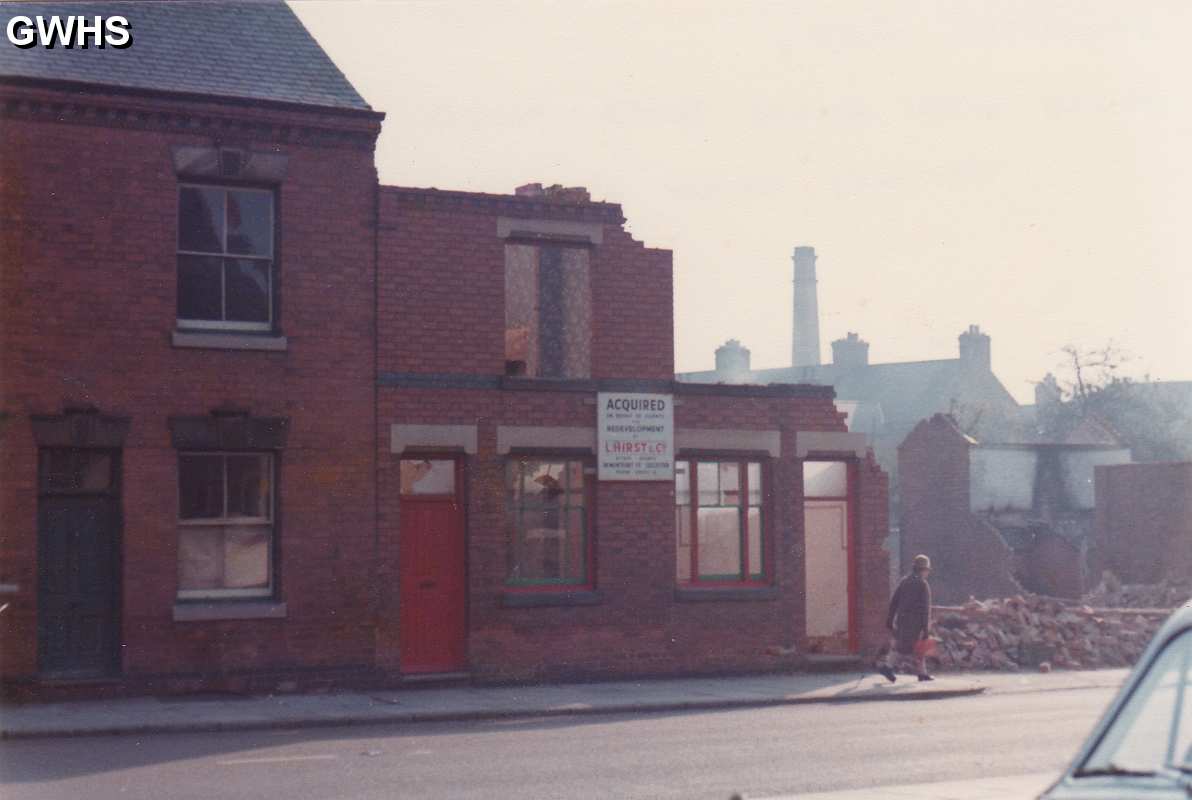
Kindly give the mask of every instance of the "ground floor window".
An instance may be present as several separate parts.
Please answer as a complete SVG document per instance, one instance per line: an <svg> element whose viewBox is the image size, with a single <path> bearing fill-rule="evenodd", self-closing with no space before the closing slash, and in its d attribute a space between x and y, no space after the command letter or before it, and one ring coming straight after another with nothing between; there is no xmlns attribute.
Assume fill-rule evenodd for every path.
<svg viewBox="0 0 1192 800"><path fill-rule="evenodd" d="M769 569L765 529L763 469L760 461L699 459L675 461L675 480L677 549L677 579L680 584L755 583L766 582Z"/></svg>
<svg viewBox="0 0 1192 800"><path fill-rule="evenodd" d="M538 457L516 457L506 464L506 505L508 521L508 554L507 585L526 587L583 586L592 584L592 564L591 507L587 473L590 468L583 459Z"/></svg>
<svg viewBox="0 0 1192 800"><path fill-rule="evenodd" d="M208 598L270 596L273 590L272 556L274 532L274 457L266 453L180 453L179 458L178 598Z"/></svg>

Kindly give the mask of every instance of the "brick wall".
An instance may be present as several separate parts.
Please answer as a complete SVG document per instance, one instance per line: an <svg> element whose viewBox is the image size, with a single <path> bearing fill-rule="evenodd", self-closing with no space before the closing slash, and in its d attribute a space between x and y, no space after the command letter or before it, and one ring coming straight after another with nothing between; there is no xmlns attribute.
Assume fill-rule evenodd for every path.
<svg viewBox="0 0 1192 800"><path fill-rule="evenodd" d="M1095 554L1092 578L1097 581L1101 569L1110 569L1126 583L1155 583L1167 578L1180 579L1192 574L1192 462L1099 466L1094 469L1095 493Z"/></svg>
<svg viewBox="0 0 1192 800"><path fill-rule="evenodd" d="M670 380L674 377L673 288L671 251L647 248L618 227L606 226L604 244L595 250L592 262L593 290L593 378L637 378Z"/></svg>
<svg viewBox="0 0 1192 800"><path fill-rule="evenodd" d="M915 554L927 554L933 561L932 586L936 601L944 604L964 601L969 596L973 570L988 568L988 564L976 563L969 546L975 539L982 538L981 531L974 531L969 511L969 444L950 417L938 414L917 424L898 449L898 464L900 507L901 562L908 565Z"/></svg>
<svg viewBox="0 0 1192 800"><path fill-rule="evenodd" d="M1029 590L1054 596L1075 599L1081 597L1086 589L1083 571L1084 557L1075 545L1055 534L1040 534L1029 553L1016 560L1015 573L1023 587ZM1013 592L1002 592L1001 597L1011 596ZM999 595L986 594L987 598Z"/></svg>
<svg viewBox="0 0 1192 800"><path fill-rule="evenodd" d="M28 415L60 413L65 404L85 404L132 420L123 456L122 668L131 677L169 673L226 674L241 670L369 665L373 655L371 576L374 543L373 422L373 225L376 177L372 158L378 119L93 94L81 97L6 86L0 134L3 152L2 309L0 410L4 413L0 492L0 580L20 587L0 622L0 673L6 679L25 678L36 672L37 550L36 448ZM280 457L278 598L289 605L286 619L174 623L172 613L177 583L177 458L166 423L171 415L200 415L225 404L291 420L288 446ZM175 326L178 181L171 162L171 146L218 143L289 156L278 196L281 331L289 340L285 353L173 348L170 337Z"/></svg>
<svg viewBox="0 0 1192 800"><path fill-rule="evenodd" d="M398 546L401 526L396 455L389 451L389 424L475 425L479 452L464 458L468 567L467 629L468 667L481 680L657 674L765 669L784 663L774 650L804 643L801 468L794 456L796 430L846 430L828 392L819 388L780 396L765 392L679 394L676 428L781 430L784 457L769 462L773 508L768 523L775 551L774 580L778 590L761 599L694 600L677 597L673 486L668 483L601 483L596 486L594 520L596 605L522 608L506 605L505 457L495 451L499 425L595 428L593 395L603 381L665 382L642 390L672 391L673 349L671 253L635 242L623 229L619 206L596 203L556 203L533 198L386 187L382 190L379 241L379 368L378 415L379 571L378 662L387 669L401 669ZM497 236L499 217L599 224L602 242L591 248L592 326L592 380L546 389L524 381L515 389L498 378L504 370L504 242ZM885 602L889 586L881 544L886 531L887 483L876 465L867 461L859 472L858 577L863 644L871 645L882 625L874 609Z"/></svg>
<svg viewBox="0 0 1192 800"><path fill-rule="evenodd" d="M957 531L956 566L943 576L933 575L932 582L941 603L957 603L965 601L970 597L985 598L1004 598L1022 593L1024 589L1015 576L1025 573L1030 565L1021 565L1022 561L1029 560L1031 556L1018 556L991 523L972 514L968 519ZM1040 577L1051 574L1056 570L1052 560L1059 552L1048 548L1048 566L1040 565Z"/></svg>
<svg viewBox="0 0 1192 800"><path fill-rule="evenodd" d="M794 457L797 431L846 431L826 388L676 387L673 379L672 255L632 240L617 205L377 186L372 159L378 118L91 94L86 104L42 90L5 87L3 206L11 219L0 240L3 299L0 484L0 583L18 586L0 623L0 675L7 682L31 679L37 671L37 519L36 450L29 417L83 404L132 421L123 456L121 669L128 684L208 685L284 674L389 675L400 671L397 457L389 451L389 424L465 424L479 429L479 452L466 458L469 667L482 679L752 670L790 663L783 649L805 644L801 463ZM779 430L783 456L768 460L774 592L699 600L675 591L674 494L670 483L604 483L595 490L596 605L514 609L505 605L505 457L495 452L498 425L595 427L594 390L611 384L679 394L678 428ZM226 406L290 420L287 448L280 454L277 598L288 606L285 618L177 622L177 456L166 420ZM170 147L230 145L287 155L287 171L278 191L281 331L289 342L281 352L175 348L177 188ZM500 379L504 369L504 246L496 231L500 217L572 222L601 230L590 260L593 311L591 380L544 388ZM856 464L854 583L861 645L877 642L889 586L881 544L886 532L886 478L870 458Z"/></svg>
<svg viewBox="0 0 1192 800"><path fill-rule="evenodd" d="M383 268L378 275L378 363L380 371L501 375L504 370L504 248L497 236L494 215L420 201L386 186L380 193L378 250Z"/></svg>
<svg viewBox="0 0 1192 800"><path fill-rule="evenodd" d="M888 511L889 476L883 471L871 451L858 468L857 533L858 569L856 594L859 604L857 618L859 641L862 651L873 651L886 644L888 636L885 624L889 596L892 590L890 578L890 555L884 545L889 530Z"/></svg>
<svg viewBox="0 0 1192 800"><path fill-rule="evenodd" d="M827 392L813 388L806 397L686 396L680 392L676 428L732 428L782 431L782 458L765 460L770 476L771 509L767 531L772 538L775 591L753 599L694 600L676 594L675 564L674 493L670 483L599 483L595 495L595 587L601 599L595 606L506 608L505 457L496 452L497 425L595 427L596 409L585 392L386 387L380 390L378 448L381 558L378 658L387 669L401 668L401 636L398 619L400 509L396 455L389 452L388 424L478 425L478 454L465 457L468 566L468 664L478 680L594 677L759 670L791 664L790 657L776 654L776 649L805 645L803 609L804 579L801 462L794 457L796 430L844 430ZM857 583L861 646L869 650L881 643L889 582L882 542L886 531L886 477L870 458L859 465L857 481Z"/></svg>
<svg viewBox="0 0 1192 800"><path fill-rule="evenodd" d="M498 218L521 218L601 225L603 242L591 249L592 354L591 377L671 380L674 374L671 251L644 247L620 227L623 219L619 206L603 203L562 203L512 196L385 187L381 191L378 244L382 267L378 277L379 327L379 371L501 376L505 370L505 243L497 234Z"/></svg>

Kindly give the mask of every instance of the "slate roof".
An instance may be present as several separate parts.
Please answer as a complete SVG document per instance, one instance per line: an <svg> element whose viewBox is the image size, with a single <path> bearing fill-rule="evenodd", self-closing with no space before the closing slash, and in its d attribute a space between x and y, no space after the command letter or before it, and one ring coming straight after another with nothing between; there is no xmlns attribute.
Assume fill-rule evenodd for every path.
<svg viewBox="0 0 1192 800"><path fill-rule="evenodd" d="M1140 382L1136 384L1141 390L1153 392L1161 401L1184 408L1187 412L1192 413L1192 381L1153 381L1149 382Z"/></svg>
<svg viewBox="0 0 1192 800"><path fill-rule="evenodd" d="M958 358L922 361L885 363L846 367L831 364L803 367L789 367L755 370L740 377L743 382L766 384L773 383L808 383L833 386L840 400L880 404L885 423L898 427L914 423L939 411L948 411L949 400L992 402L1010 409L1017 406L1013 398L996 377L988 371L967 369ZM715 371L681 373L677 379L686 382L718 382L724 378Z"/></svg>
<svg viewBox="0 0 1192 800"><path fill-rule="evenodd" d="M285 3L279 0L200 2L100 2L94 3L0 2L0 20L5 26L12 15L120 15L128 19L134 42L126 49L42 47L21 50L7 43L0 50L0 78L27 78L242 99L280 102L329 108L367 111L371 109Z"/></svg>
<svg viewBox="0 0 1192 800"><path fill-rule="evenodd" d="M1128 391L1133 395L1153 402L1157 411L1166 416L1192 418L1192 381L1137 381L1129 384ZM1078 420L1073 420L1069 429L1060 433L1063 443L1081 444L1122 443L1122 438L1107 421L1096 417L1090 417ZM1037 404L1019 406L1017 418L1019 432L1025 434L1040 429L1040 410ZM1038 441L1047 442L1038 435L1033 440L1028 435L1021 439L1025 442Z"/></svg>

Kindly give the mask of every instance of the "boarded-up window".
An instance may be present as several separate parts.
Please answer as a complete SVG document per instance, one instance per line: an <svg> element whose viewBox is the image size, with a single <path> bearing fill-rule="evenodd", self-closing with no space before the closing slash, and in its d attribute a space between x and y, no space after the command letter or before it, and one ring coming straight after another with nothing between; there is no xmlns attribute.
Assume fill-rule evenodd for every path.
<svg viewBox="0 0 1192 800"><path fill-rule="evenodd" d="M524 244L508 244L506 248L506 327L505 334L506 370L508 374L547 378L587 378L590 374L591 296L589 278L589 253L587 248Z"/></svg>
<svg viewBox="0 0 1192 800"><path fill-rule="evenodd" d="M272 593L273 485L273 459L271 455L258 453L184 453L179 456L178 588L178 598L266 596Z"/></svg>

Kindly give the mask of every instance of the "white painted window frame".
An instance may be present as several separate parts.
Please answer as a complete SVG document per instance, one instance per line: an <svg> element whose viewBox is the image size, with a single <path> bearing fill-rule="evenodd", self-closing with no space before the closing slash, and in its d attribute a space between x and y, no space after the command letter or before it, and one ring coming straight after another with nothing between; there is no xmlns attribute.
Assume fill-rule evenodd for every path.
<svg viewBox="0 0 1192 800"><path fill-rule="evenodd" d="M238 598L269 598L273 596L275 585L275 566L274 562L275 540L275 498L276 494L275 479L276 475L274 454L269 452L251 451L180 451L178 455L179 461L186 456L212 457L217 456L223 457L223 514L216 518L182 519L181 514L182 494L179 475L177 522L178 528L192 527L199 528L256 526L269 529L268 570L269 584L266 588L238 589L227 589L177 590L176 597L180 600ZM228 490L226 456L256 456L265 459L269 485L266 517L237 516L231 518L227 514Z"/></svg>

